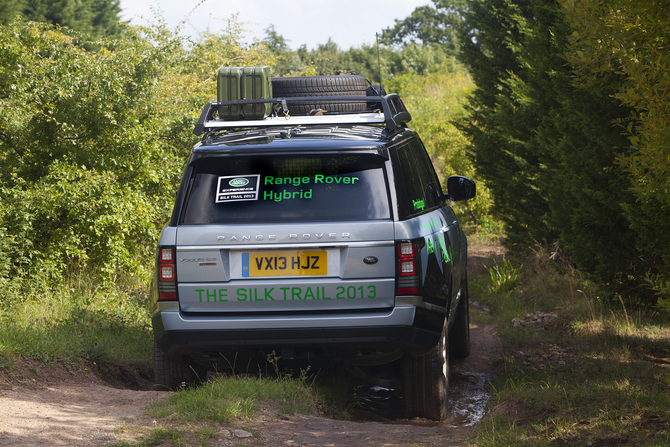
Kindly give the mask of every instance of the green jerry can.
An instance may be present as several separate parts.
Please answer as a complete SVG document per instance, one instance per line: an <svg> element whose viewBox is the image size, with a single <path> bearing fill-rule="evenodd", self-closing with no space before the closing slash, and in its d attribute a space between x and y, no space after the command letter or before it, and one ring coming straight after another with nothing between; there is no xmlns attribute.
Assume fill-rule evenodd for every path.
<svg viewBox="0 0 670 447"><path fill-rule="evenodd" d="M239 67L223 67L219 69L217 80L217 101L221 102L238 100L242 99L241 92L242 69ZM239 120L241 108L239 105L231 105L227 106L218 106L217 111L220 118L226 120Z"/></svg>
<svg viewBox="0 0 670 447"><path fill-rule="evenodd" d="M241 84L241 93L242 99L261 99L272 98L271 72L270 67L264 66L258 67L243 67L239 69L242 71ZM242 109L242 116L246 119L263 119L271 114L273 104L267 103L265 104L252 104L244 105Z"/></svg>

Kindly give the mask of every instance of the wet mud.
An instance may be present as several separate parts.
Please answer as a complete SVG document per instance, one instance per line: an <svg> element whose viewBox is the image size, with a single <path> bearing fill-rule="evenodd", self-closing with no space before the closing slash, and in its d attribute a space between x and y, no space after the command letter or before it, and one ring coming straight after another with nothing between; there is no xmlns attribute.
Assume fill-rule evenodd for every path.
<svg viewBox="0 0 670 447"><path fill-rule="evenodd" d="M493 375L489 373L484 373L461 371L457 370L450 373L449 384L449 408L447 418L443 423L449 426L471 426L477 423L484 415L490 396L488 385ZM406 422L402 390L390 389L377 386L370 386L359 391L353 413L355 421L393 422L397 423ZM426 421L415 421L424 425L431 424Z"/></svg>
<svg viewBox="0 0 670 447"><path fill-rule="evenodd" d="M497 330L494 325L479 325L471 321L470 331L472 348L470 357L450 361L449 391L449 408L446 420L439 424L453 427L466 427L474 425L484 417L490 397L489 384L494 378L493 361L500 356L500 343L498 339ZM404 424L409 423L423 425L438 424L432 421L415 419L408 421L405 416L402 390L385 388L377 386L365 386L358 389L353 415L355 421L371 421ZM485 313L489 312L488 308L472 300L470 304Z"/></svg>

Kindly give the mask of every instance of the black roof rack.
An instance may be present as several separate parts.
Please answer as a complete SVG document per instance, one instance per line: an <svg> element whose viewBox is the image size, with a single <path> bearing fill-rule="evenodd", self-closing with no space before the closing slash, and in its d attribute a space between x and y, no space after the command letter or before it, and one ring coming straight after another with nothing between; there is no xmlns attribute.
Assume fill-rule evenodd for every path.
<svg viewBox="0 0 670 447"><path fill-rule="evenodd" d="M388 130L392 131L410 121L411 117L400 97L396 94L391 94L384 96L346 96L277 98L242 100L208 103L204 108L193 132L196 136L200 136L208 130L214 131L227 128L244 128L278 126L340 124L384 124ZM351 113L326 112L320 116L290 115L290 103L295 101L308 102L364 102L374 104L376 109L366 111ZM263 104L269 103L280 105L282 111L287 112L282 115L275 114L262 119L247 120L242 118L236 120L215 118L214 115L218 107L225 106Z"/></svg>

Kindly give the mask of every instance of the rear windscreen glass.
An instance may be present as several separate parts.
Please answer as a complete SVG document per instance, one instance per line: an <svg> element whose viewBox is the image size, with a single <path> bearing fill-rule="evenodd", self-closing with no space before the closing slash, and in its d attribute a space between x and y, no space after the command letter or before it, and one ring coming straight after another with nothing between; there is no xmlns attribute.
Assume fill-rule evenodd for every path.
<svg viewBox="0 0 670 447"><path fill-rule="evenodd" d="M195 173L188 193L182 224L189 225L243 223L348 221L390 218L389 202L382 162L379 158L367 155L308 157L232 157L199 160L194 167Z"/></svg>

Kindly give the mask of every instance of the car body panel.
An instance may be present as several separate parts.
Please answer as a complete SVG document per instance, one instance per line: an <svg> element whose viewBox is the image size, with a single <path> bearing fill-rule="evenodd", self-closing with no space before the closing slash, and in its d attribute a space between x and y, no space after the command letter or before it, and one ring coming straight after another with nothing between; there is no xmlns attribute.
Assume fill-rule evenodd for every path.
<svg viewBox="0 0 670 447"><path fill-rule="evenodd" d="M452 209L440 199L442 190L418 135L404 128L388 136L377 129L350 129L338 137L328 136L288 138L271 129L239 140L226 136L218 143L200 143L194 148L181 185L170 224L164 228L158 245L175 249L176 301L159 301L155 286L151 294L154 305L152 317L156 342L166 355L180 358L185 355L202 360L208 353L284 346L329 348L339 358L349 358L358 348L366 346L377 352L404 352L417 356L436 346L446 318L449 324L458 302L466 257L464 236ZM269 214L253 221L240 223L183 225L184 215L188 211L187 198L193 189L193 179L199 168L222 158L233 160L277 160L305 160L315 156L330 157L336 161L358 158L382 169L389 212L388 218L363 220L278 222ZM402 241L414 242L418 251L416 258L419 271L416 293L398 293L400 281L398 244ZM397 164L417 157L406 154L399 158L398 152L405 150L422 157L426 172L421 185L409 183L410 192L404 192L409 170ZM217 174L225 177L260 175L258 169L250 172ZM313 270L303 265L307 255L313 264Z"/></svg>

